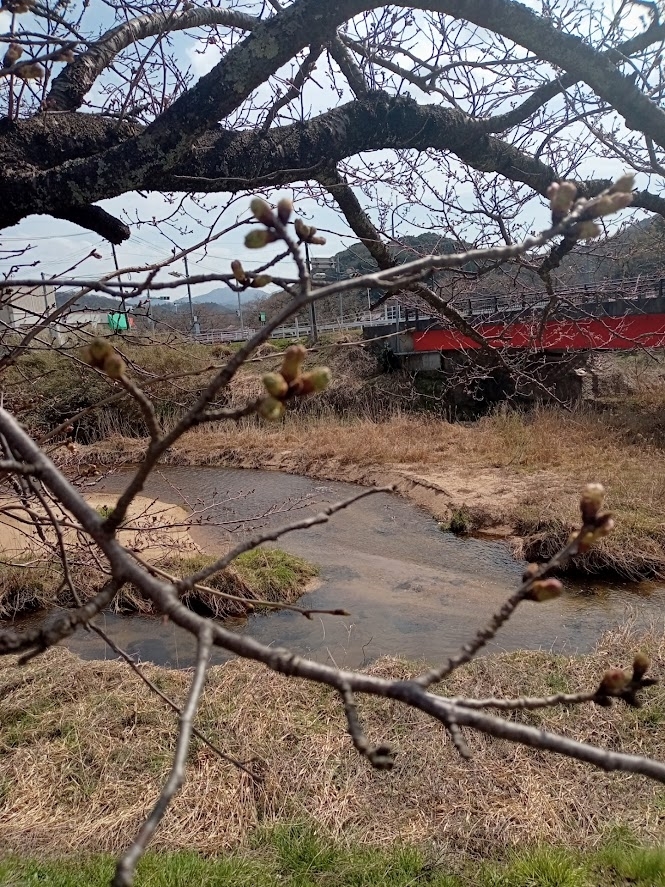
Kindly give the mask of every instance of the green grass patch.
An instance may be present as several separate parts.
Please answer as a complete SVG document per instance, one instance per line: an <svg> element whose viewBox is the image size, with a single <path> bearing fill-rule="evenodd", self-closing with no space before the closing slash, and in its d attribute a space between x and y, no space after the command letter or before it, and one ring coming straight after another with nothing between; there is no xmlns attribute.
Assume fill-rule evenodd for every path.
<svg viewBox="0 0 665 887"><path fill-rule="evenodd" d="M290 823L257 832L250 847L245 850L211 858L191 852L165 853L148 853L139 864L136 887L302 887L478 887L620 887L662 887L665 883L665 850L622 844L607 845L597 852L582 854L566 848L541 846L513 852L501 862L484 861L456 856L445 861L445 854L406 845L397 845L387 849L361 845L345 845L331 840L311 824ZM82 859L38 860L10 857L0 861L0 887L81 887L107 887L113 874L116 859L107 855L93 855Z"/></svg>
<svg viewBox="0 0 665 887"><path fill-rule="evenodd" d="M318 568L301 558L276 548L262 548L246 552L237 557L228 568L209 577L204 583L212 592L199 587L182 598L192 609L201 610L218 618L242 616L256 608L259 613L267 608L261 608L261 601L290 604L297 600L303 592L308 582L318 574ZM216 558L199 554L166 566L168 570L181 576L196 572L212 564ZM214 594L216 592L242 599L238 600Z"/></svg>
<svg viewBox="0 0 665 887"><path fill-rule="evenodd" d="M499 866L483 866L481 884L485 887L592 887L591 875L592 861L588 860L586 866L577 855L564 848L540 847L513 854L507 862Z"/></svg>
<svg viewBox="0 0 665 887"><path fill-rule="evenodd" d="M281 600L300 593L306 583L318 575L318 568L304 559L275 548L259 548L242 554L234 561L233 565L238 574L257 595L269 600Z"/></svg>

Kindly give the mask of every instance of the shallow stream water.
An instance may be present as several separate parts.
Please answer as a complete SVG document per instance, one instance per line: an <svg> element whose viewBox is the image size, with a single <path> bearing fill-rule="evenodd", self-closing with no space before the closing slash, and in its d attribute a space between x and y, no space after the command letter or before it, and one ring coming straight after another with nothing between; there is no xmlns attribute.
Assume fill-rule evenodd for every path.
<svg viewBox="0 0 665 887"><path fill-rule="evenodd" d="M311 620L290 612L253 616L226 625L241 633L250 633L258 640L341 666L359 667L384 654L436 662L456 650L499 606L519 581L523 566L513 560L506 543L462 538L441 532L436 522L420 508L394 495L382 493L367 498L332 517L328 523L281 537L279 546L320 566L320 585L301 599L301 606L348 609L350 617L317 616ZM210 553L256 529L288 523L356 493L360 488L349 484L318 481L279 472L209 468L169 468L152 477L144 494L200 512L191 536ZM567 581L564 596L546 604L524 603L488 648L489 652L526 648L570 652L590 650L604 630L628 619L665 628L665 586ZM142 659L177 668L193 665L194 643L184 631L151 617L105 615L106 627L119 645ZM84 658L105 658L110 655L98 638L79 631L67 644ZM128 478L119 472L94 488L102 492L119 492ZM225 653L214 652L213 662L224 661Z"/></svg>

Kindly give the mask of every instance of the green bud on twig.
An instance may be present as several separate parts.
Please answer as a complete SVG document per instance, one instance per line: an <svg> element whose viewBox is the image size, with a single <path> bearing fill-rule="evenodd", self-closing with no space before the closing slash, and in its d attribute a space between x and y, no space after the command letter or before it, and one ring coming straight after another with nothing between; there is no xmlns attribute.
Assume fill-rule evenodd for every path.
<svg viewBox="0 0 665 887"><path fill-rule="evenodd" d="M288 384L292 383L300 374L302 365L307 353L306 347L299 345L293 345L288 347L284 353L283 362L280 372Z"/></svg>
<svg viewBox="0 0 665 887"><path fill-rule="evenodd" d="M297 235L301 241L307 242L312 233L311 228L304 223L300 218L296 218L294 225L295 230Z"/></svg>
<svg viewBox="0 0 665 887"><path fill-rule="evenodd" d="M82 352L82 358L88 364L95 367L100 368L107 356L113 352L111 345L104 339L94 338L90 343Z"/></svg>
<svg viewBox="0 0 665 887"><path fill-rule="evenodd" d="M269 421L277 421L284 415L285 409L284 405L281 401L271 397L266 397L259 405L258 411L261 416Z"/></svg>
<svg viewBox="0 0 665 887"><path fill-rule="evenodd" d="M638 652L634 657L633 666L633 673L632 680L636 682L641 680L649 669L651 663L649 657L642 652Z"/></svg>
<svg viewBox="0 0 665 887"><path fill-rule="evenodd" d="M280 373L270 372L272 373L267 373L262 377L262 381L266 389L271 396L277 399L282 399L288 393L288 383Z"/></svg>
<svg viewBox="0 0 665 887"><path fill-rule="evenodd" d="M274 222L274 218L273 213L269 205L261 198L256 197L251 200L250 206L252 213L259 221L268 226L271 226Z"/></svg>
<svg viewBox="0 0 665 887"><path fill-rule="evenodd" d="M293 389L295 394L302 396L320 392L326 389L330 383L331 379L331 370L327 367L317 367L310 371L299 376L293 383Z"/></svg>
<svg viewBox="0 0 665 887"><path fill-rule="evenodd" d="M247 233L245 240L245 246L250 249L254 249L261 248L270 243L275 242L277 236L272 232L267 230L255 229Z"/></svg>
<svg viewBox="0 0 665 887"><path fill-rule="evenodd" d="M241 262L238 259L231 262L231 267L235 280L241 283L243 283L248 279Z"/></svg>
<svg viewBox="0 0 665 887"><path fill-rule="evenodd" d="M126 365L121 356L117 354L109 343L105 340L100 338L96 338L82 351L82 358L88 365L101 370L113 379L120 379L125 373Z"/></svg>
<svg viewBox="0 0 665 887"><path fill-rule="evenodd" d="M117 353L113 352L105 360L102 367L103 372L113 379L119 379L125 375L126 365L123 359Z"/></svg>

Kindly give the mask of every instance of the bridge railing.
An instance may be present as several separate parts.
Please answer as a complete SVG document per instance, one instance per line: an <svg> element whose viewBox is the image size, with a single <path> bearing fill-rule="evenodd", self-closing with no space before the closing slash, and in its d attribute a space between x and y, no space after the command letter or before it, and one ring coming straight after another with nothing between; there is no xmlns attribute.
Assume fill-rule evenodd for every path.
<svg viewBox="0 0 665 887"><path fill-rule="evenodd" d="M197 342L204 344L216 344L246 341L256 333L256 328L245 328L241 330L210 330L199 333L194 336ZM317 324L318 332L324 332L357 329L368 326L382 324L386 322L383 318L359 319L345 320L346 321L324 324ZM310 326L306 324L300 324L279 327L270 334L270 339L284 339L306 337L310 334Z"/></svg>
<svg viewBox="0 0 665 887"><path fill-rule="evenodd" d="M556 291L557 301L574 305L621 301L639 301L650 298L662 297L665 293L665 279L642 276L623 280L609 280L593 285L585 285ZM494 314L510 310L545 308L551 298L541 290L533 290L516 293L509 293L463 297L452 302L455 307L470 316Z"/></svg>
<svg viewBox="0 0 665 887"><path fill-rule="evenodd" d="M618 281L607 280L593 286L585 285L556 291L557 302L573 305L597 304L620 301L635 302L665 296L665 279L642 276ZM526 309L543 309L549 304L550 297L540 289L516 293L470 296L452 300L450 304L468 317L488 318L494 315ZM317 325L319 332L347 330L392 323L397 326L397 320L394 316L388 319L382 310L379 317L376 312L367 312L330 323ZM255 334L256 328L246 328L242 330L212 330L199 333L195 337L198 342L205 344L229 343L245 341ZM279 327L269 335L273 339L284 339L306 337L311 333L308 324L294 324ZM413 310L403 307L402 322L409 316L413 319ZM421 310L419 317L423 320L428 318Z"/></svg>

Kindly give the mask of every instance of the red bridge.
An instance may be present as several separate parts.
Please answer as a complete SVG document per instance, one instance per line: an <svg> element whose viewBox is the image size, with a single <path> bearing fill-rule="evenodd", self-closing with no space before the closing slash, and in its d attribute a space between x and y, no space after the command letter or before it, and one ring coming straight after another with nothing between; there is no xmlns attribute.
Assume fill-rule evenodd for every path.
<svg viewBox="0 0 665 887"><path fill-rule="evenodd" d="M585 287L559 292L552 310L548 311L549 298L540 291L511 296L477 296L451 303L490 347L501 349L534 349L551 352L603 350L623 350L665 347L665 280L639 278L631 280L608 281L593 289ZM479 349L483 346L447 322L419 316L412 308L399 323L364 329L365 338L369 339L394 333L400 337L394 352L404 355L427 352L455 352ZM547 310L549 316L543 327L542 318Z"/></svg>

